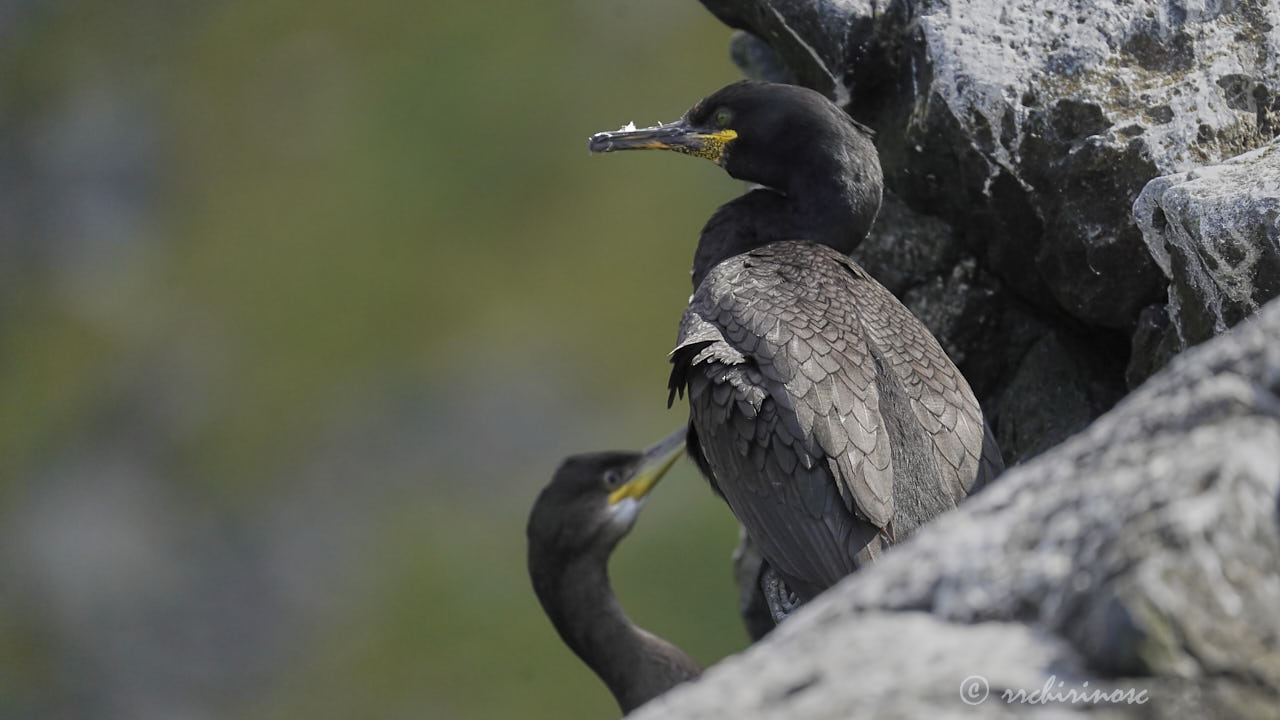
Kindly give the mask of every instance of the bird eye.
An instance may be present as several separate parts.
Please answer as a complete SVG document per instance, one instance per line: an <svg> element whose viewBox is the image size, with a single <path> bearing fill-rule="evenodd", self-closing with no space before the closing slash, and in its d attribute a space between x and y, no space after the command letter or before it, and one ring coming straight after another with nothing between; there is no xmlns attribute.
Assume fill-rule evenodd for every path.
<svg viewBox="0 0 1280 720"><path fill-rule="evenodd" d="M726 127L730 120L730 114L727 110L721 109L716 113L715 120L718 126L722 127Z"/></svg>
<svg viewBox="0 0 1280 720"><path fill-rule="evenodd" d="M607 488L613 489L622 484L622 476L615 470L607 470L603 476L603 481Z"/></svg>

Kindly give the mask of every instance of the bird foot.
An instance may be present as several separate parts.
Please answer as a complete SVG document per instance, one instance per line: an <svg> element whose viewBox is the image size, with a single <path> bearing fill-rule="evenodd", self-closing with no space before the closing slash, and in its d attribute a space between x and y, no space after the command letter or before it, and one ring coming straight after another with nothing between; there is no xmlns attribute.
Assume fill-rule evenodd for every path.
<svg viewBox="0 0 1280 720"><path fill-rule="evenodd" d="M788 588L784 580L780 577L770 568L766 568L762 574L760 582L762 591L768 604L770 613L775 623L779 624L789 616L801 603L797 595Z"/></svg>

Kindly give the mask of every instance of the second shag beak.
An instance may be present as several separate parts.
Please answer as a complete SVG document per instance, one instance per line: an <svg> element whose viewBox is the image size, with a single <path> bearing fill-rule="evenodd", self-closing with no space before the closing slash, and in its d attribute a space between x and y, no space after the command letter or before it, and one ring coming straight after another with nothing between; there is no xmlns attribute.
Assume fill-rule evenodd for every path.
<svg viewBox="0 0 1280 720"><path fill-rule="evenodd" d="M687 433L687 427L682 427L643 452L641 461L632 478L612 492L608 498L609 505L615 504L627 498L642 500L657 484L679 457L684 449Z"/></svg>
<svg viewBox="0 0 1280 720"><path fill-rule="evenodd" d="M695 128L682 119L673 123L640 129L626 128L617 131L597 133L589 138L588 148L591 153L602 153L623 150L655 149L670 150L711 160L721 164L728 143L737 137L736 131L727 128L711 131Z"/></svg>

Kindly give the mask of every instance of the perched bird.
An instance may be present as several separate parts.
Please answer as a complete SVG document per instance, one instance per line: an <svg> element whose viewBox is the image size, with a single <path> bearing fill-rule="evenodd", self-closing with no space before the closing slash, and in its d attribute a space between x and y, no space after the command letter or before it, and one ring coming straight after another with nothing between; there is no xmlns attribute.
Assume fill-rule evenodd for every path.
<svg viewBox="0 0 1280 720"><path fill-rule="evenodd" d="M871 132L819 93L795 86L746 81L727 86L697 103L676 123L596 134L588 141L591 152L661 148L712 160L736 178L759 185L719 208L702 229L692 268L694 293L680 322L668 398L687 391L690 405L689 451L716 491L724 498L768 563L764 589L775 620L878 556L882 550L975 491L1004 468L998 449L969 385L927 329L897 299L846 255L868 235L882 199L882 175Z"/></svg>
<svg viewBox="0 0 1280 720"><path fill-rule="evenodd" d="M528 567L535 593L561 638L607 685L625 714L681 682L701 675L701 668L692 658L668 642L636 626L623 611L612 590L607 569L608 559L621 539L631 531L646 496L684 450L686 428L682 429L643 452L605 452L567 457L534 503L527 526Z"/></svg>

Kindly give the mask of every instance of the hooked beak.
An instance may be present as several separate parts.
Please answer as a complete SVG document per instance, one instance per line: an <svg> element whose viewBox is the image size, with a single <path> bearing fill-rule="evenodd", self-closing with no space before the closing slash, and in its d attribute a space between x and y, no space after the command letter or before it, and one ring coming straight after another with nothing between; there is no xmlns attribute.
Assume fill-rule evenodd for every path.
<svg viewBox="0 0 1280 720"><path fill-rule="evenodd" d="M725 128L709 132L692 126L683 119L673 123L640 129L624 129L616 131L597 133L589 138L588 148L591 153L602 153L623 150L652 149L670 150L711 160L719 164L723 160L725 146L738 136L735 130Z"/></svg>
<svg viewBox="0 0 1280 720"><path fill-rule="evenodd" d="M609 495L608 501L611 506L628 498L642 500L656 485L680 456L685 446L688 426L683 426L678 430L644 451L641 462L632 478Z"/></svg>

